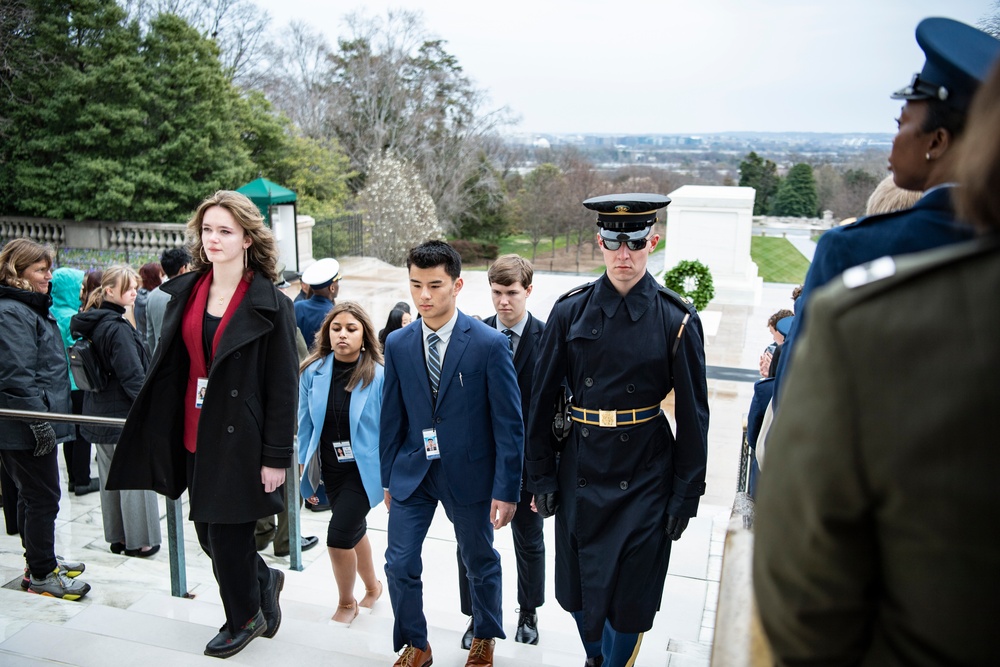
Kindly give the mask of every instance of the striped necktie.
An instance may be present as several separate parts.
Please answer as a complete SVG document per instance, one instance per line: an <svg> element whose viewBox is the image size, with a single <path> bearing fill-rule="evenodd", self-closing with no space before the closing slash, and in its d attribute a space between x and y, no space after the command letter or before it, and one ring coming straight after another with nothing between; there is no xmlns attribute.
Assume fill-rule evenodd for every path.
<svg viewBox="0 0 1000 667"><path fill-rule="evenodd" d="M441 372L441 360L438 352L437 345L440 340L439 336L435 332L430 332L427 337L428 347L428 358L427 363L432 392L436 396L439 388Z"/></svg>
<svg viewBox="0 0 1000 667"><path fill-rule="evenodd" d="M505 328L502 332L507 336L509 349L512 358L514 354L514 349L513 332L510 328Z"/></svg>

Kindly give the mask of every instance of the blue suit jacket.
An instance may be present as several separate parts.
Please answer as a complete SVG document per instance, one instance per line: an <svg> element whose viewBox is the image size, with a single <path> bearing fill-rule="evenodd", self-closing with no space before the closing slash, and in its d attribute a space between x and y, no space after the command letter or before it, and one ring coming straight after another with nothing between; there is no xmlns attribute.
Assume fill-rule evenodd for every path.
<svg viewBox="0 0 1000 667"><path fill-rule="evenodd" d="M523 423L520 404L520 394L506 336L459 312L445 353L437 402L433 401L424 356L422 326L419 320L390 334L385 344L385 378L380 440L382 485L393 499L406 500L420 484L433 463L425 457L422 430L433 427L437 429L441 459L449 488L457 503L466 504L492 499L508 502L518 502L523 455Z"/></svg>
<svg viewBox="0 0 1000 667"><path fill-rule="evenodd" d="M792 359L792 349L805 321L805 312L812 291L824 285L848 269L888 255L893 256L919 252L946 245L967 241L974 237L974 228L956 221L951 198L951 185L933 188L911 208L886 214L866 217L852 224L831 229L821 236L805 280L801 294L795 305L796 316L785 342L777 370L773 401L778 404L783 377Z"/></svg>
<svg viewBox="0 0 1000 667"><path fill-rule="evenodd" d="M372 508L384 499L379 477L379 423L381 411L384 368L377 364L375 377L371 383L363 387L359 385L352 391L349 410L350 435L353 451ZM330 354L323 359L315 361L302 372L299 383L298 438L300 444L299 463L304 465L316 454L327 410L335 356ZM309 498L318 492L303 473L300 491L303 498Z"/></svg>

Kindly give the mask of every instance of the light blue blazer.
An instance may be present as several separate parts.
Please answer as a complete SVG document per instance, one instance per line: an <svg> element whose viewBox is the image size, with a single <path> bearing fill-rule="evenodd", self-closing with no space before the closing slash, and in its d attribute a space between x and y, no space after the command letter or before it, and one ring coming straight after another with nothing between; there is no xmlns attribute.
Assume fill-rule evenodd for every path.
<svg viewBox="0 0 1000 667"><path fill-rule="evenodd" d="M380 480L379 429L384 377L384 367L376 363L375 378L365 387L357 386L351 393L349 416L351 442L363 484L372 507L383 501L384 495ZM334 364L334 356L332 352L323 359L313 362L300 374L298 420L299 464L305 464L319 452L319 442L326 416ZM304 499L318 494L322 500L325 494L322 488L317 489L308 481L308 476L304 471L299 491Z"/></svg>

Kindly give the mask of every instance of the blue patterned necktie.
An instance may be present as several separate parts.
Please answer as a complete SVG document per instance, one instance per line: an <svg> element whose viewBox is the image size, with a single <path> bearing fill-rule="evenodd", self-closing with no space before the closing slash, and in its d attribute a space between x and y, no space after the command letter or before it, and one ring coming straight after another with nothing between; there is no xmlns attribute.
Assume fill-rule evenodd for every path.
<svg viewBox="0 0 1000 667"><path fill-rule="evenodd" d="M510 353L513 358L514 355L514 350L513 333L514 333L511 329L507 328L502 331L506 336L508 340L508 344Z"/></svg>
<svg viewBox="0 0 1000 667"><path fill-rule="evenodd" d="M440 339L437 334L432 332L427 336L428 346L428 358L427 363L432 392L436 396L439 387L441 372L441 360L438 352L437 345Z"/></svg>

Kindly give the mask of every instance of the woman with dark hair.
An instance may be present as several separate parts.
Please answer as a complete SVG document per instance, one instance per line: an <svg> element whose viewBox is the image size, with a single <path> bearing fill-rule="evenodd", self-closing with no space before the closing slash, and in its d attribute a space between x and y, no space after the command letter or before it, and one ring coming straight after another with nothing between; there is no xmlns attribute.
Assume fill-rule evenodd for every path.
<svg viewBox="0 0 1000 667"><path fill-rule="evenodd" d="M159 287L172 297L166 307L155 359L123 430L109 475L108 489L151 489L175 499L188 489L190 512L201 546L211 558L227 622L205 648L206 655L224 658L236 654L257 636L273 637L280 625L279 594L285 578L280 570L271 570L256 552L254 534L256 520L282 511L285 470L292 463L297 363L292 302L275 288L278 248L255 203L235 191L219 191L201 203L188 224L193 269Z"/></svg>
<svg viewBox="0 0 1000 667"><path fill-rule="evenodd" d="M386 337L392 332L406 326L412 322L412 317L408 311L396 307L389 314L386 325L378 334L378 342L384 347Z"/></svg>
<svg viewBox="0 0 1000 667"><path fill-rule="evenodd" d="M51 301L49 293L53 255L49 248L24 238L9 241L0 252L0 408L44 413L70 413L70 389L68 365L58 324L49 312ZM57 560L55 553L55 520L59 510L60 490L56 444L72 438L72 428L67 424L0 420L0 460L19 494L17 518L26 564L22 587L37 594L76 601L90 590L89 584L73 579L84 570L83 564Z"/></svg>
<svg viewBox="0 0 1000 667"><path fill-rule="evenodd" d="M359 613L359 607L371 608L382 592L382 586L376 577L370 542L366 534L366 514L384 498L380 479L379 429L384 371L381 352L369 316L357 303L341 302L332 309L321 324L312 353L302 363L299 387L299 461L304 470L300 493L311 504L328 501L332 510L327 539L328 550L339 592L339 604L332 621L349 625ZM359 604L353 592L358 574L365 585L366 594Z"/></svg>
<svg viewBox="0 0 1000 667"><path fill-rule="evenodd" d="M156 262L150 262L145 264L140 268L138 273L141 284L138 289L134 305L134 311L135 327L143 341L143 345L146 349L147 354L153 354L146 342L146 304L150 292L162 284L165 276L160 264Z"/></svg>
<svg viewBox="0 0 1000 667"><path fill-rule="evenodd" d="M1000 67L1000 60L971 107L966 133L954 159L959 186L954 193L959 214L979 230L978 240L905 257L881 258L853 276L816 293L809 324L787 379L787 396L771 430L755 515L753 581L763 627L771 644L774 664L979 665L995 664L1000 558L994 527L1000 523L1000 508L993 489L1000 460L997 433L1000 310L994 306L1000 285Z"/></svg>
<svg viewBox="0 0 1000 667"><path fill-rule="evenodd" d="M72 335L89 339L108 377L107 385L101 391L84 391L83 415L125 418L143 384L149 361L141 336L125 317L126 308L135 301L139 276L130 266L116 265L104 270L101 287L91 293L85 310L71 318L70 328ZM121 427L84 424L80 429L82 437L96 446L99 473L102 517L105 537L113 553L139 557L150 557L160 550L161 536L158 505L155 493L149 490L133 490L115 491L104 488L108 472L121 431Z"/></svg>

